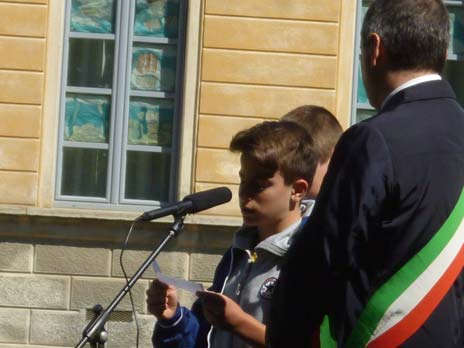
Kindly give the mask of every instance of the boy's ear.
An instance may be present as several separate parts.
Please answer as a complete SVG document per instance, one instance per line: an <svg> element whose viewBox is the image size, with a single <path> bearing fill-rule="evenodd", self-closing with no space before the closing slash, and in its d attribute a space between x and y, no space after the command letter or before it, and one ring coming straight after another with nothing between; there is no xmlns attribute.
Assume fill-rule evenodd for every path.
<svg viewBox="0 0 464 348"><path fill-rule="evenodd" d="M307 181L303 179L298 179L293 182L292 187L292 196L296 201L300 201L304 199L307 195L309 190L309 185Z"/></svg>

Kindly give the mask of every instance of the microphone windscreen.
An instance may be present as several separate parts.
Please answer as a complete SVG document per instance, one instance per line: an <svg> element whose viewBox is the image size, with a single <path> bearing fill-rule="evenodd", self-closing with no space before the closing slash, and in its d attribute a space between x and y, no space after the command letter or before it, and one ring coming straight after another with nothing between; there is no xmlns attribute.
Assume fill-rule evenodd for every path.
<svg viewBox="0 0 464 348"><path fill-rule="evenodd" d="M189 209L189 213L192 214L226 203L230 201L232 197L232 193L229 188L225 187L221 187L212 189L191 194L184 197L183 201L189 201L192 203L192 207Z"/></svg>

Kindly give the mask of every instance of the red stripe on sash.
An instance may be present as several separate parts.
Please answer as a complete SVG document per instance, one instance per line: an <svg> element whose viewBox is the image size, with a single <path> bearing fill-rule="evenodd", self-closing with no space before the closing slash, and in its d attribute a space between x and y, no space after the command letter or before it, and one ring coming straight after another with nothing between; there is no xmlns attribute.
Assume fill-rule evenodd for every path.
<svg viewBox="0 0 464 348"><path fill-rule="evenodd" d="M425 322L450 289L453 284L456 280L461 272L464 265L464 244L456 257L446 271L439 280L417 306L398 323L366 346L369 348L388 348L397 347L414 334Z"/></svg>

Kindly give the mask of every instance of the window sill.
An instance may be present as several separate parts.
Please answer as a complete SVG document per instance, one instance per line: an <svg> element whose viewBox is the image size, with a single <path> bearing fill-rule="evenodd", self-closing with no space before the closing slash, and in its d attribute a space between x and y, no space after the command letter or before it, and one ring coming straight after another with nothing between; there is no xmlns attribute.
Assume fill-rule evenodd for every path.
<svg viewBox="0 0 464 348"><path fill-rule="evenodd" d="M0 205L0 214L5 215L18 215L42 217L73 218L106 220L121 221L131 221L137 218L140 214L139 212L121 211L99 210L68 208L43 208L20 206ZM238 217L198 214L196 215L188 215L185 221L186 224L197 225L228 226L242 226L242 219ZM173 221L171 217L164 217L156 220L159 223L170 223Z"/></svg>

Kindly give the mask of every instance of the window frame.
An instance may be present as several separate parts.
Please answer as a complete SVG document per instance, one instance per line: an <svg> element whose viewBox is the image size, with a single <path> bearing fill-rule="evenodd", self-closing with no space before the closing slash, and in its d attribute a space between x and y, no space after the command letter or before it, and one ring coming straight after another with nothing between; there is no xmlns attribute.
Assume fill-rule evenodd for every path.
<svg viewBox="0 0 464 348"><path fill-rule="evenodd" d="M180 163L181 131L182 127L183 91L186 45L186 29L188 16L187 0L179 0L178 23L178 34L176 39L134 35L134 25L136 1L115 0L114 23L114 33L93 33L71 32L71 10L72 0L66 0L65 4L63 46L60 95L54 199L54 206L69 208L84 208L118 210L139 210L143 208L162 206L177 197L179 182L178 170ZM70 41L74 38L114 40L112 88L74 87L67 85L68 74ZM61 194L63 165L63 152L66 147L77 148L108 149L108 163L106 179L106 197L71 196ZM66 96L69 92L87 95L107 96L111 97L109 120L108 143L69 142L64 140ZM164 202L152 200L130 199L124 197L127 155L128 151L163 153L170 153L169 190L168 201ZM127 141L130 97L137 98L172 100L173 108L172 135L170 147L143 145L129 145ZM132 54L133 47L140 43L147 44L174 46L176 50L175 88L173 92L163 92L131 90Z"/></svg>

